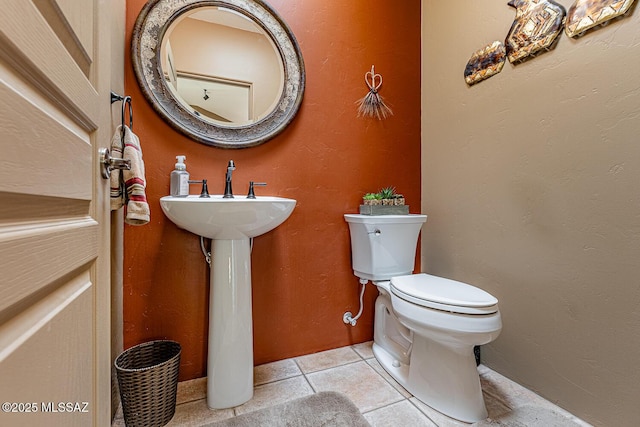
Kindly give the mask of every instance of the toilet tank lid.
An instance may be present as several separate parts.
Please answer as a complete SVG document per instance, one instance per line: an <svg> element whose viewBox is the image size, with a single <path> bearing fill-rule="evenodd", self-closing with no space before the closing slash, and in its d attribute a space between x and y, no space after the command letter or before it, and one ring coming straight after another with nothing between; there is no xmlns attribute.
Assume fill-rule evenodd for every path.
<svg viewBox="0 0 640 427"><path fill-rule="evenodd" d="M393 277L391 280L391 287L403 293L422 300L430 301L454 306L465 307L489 307L497 304L498 300L490 294L482 290L471 285L453 280L427 274L421 273L409 275Z"/></svg>
<svg viewBox="0 0 640 427"><path fill-rule="evenodd" d="M405 223L424 223L427 219L427 215L417 214L395 215L374 215L352 214L344 214L345 221L351 223L383 224L390 223L398 224Z"/></svg>

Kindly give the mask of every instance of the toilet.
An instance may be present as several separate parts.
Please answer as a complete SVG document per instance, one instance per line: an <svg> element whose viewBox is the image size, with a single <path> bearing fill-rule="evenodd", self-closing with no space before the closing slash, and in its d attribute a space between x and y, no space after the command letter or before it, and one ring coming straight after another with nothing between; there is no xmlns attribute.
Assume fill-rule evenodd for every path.
<svg viewBox="0 0 640 427"><path fill-rule="evenodd" d="M385 370L414 396L432 408L454 419L471 423L487 418L473 347L491 342L499 335L502 325L497 299L485 291L468 284L423 273L413 274L417 242L422 224L426 222L427 215L373 215L344 214L350 230L353 271L363 285L371 280L380 291L375 303L374 336L373 353Z"/></svg>

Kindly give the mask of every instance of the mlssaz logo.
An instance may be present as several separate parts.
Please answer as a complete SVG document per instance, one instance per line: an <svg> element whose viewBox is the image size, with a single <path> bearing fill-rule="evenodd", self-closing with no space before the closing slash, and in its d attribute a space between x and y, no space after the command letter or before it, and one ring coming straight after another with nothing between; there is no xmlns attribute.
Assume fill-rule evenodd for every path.
<svg viewBox="0 0 640 427"><path fill-rule="evenodd" d="M89 402L42 402L41 407L41 412L58 413L68 413L72 412L77 413L89 413Z"/></svg>

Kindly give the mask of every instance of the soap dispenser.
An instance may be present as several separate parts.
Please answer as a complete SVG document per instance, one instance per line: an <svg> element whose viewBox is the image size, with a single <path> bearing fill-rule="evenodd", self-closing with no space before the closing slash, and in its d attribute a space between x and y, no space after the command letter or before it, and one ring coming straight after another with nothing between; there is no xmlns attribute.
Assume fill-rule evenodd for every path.
<svg viewBox="0 0 640 427"><path fill-rule="evenodd" d="M171 172L170 189L170 195L178 197L184 197L188 196L189 192L189 174L186 170L186 166L184 162L187 157L183 155L178 155L180 156L176 156L177 163L175 165L175 169Z"/></svg>

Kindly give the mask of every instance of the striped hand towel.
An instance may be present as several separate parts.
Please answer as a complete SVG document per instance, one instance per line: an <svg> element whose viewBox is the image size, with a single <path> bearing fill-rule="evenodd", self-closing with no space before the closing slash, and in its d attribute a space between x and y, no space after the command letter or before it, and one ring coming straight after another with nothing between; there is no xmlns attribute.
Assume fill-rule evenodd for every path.
<svg viewBox="0 0 640 427"><path fill-rule="evenodd" d="M129 127L124 126L124 149L122 153L122 158L131 161L131 169L121 171L124 183L124 193L119 197L116 188L120 188L119 179L114 177L116 171L112 171L111 186L111 203L112 211L117 204L119 199L121 207L124 204L123 195L126 201L126 208L125 223L132 225L143 225L148 223L150 219L150 212L145 193L146 183L145 174L145 170L139 138L133 133ZM122 127L118 126L112 140L112 151L114 151L116 157L118 152L113 148L115 143L120 144L121 132Z"/></svg>

